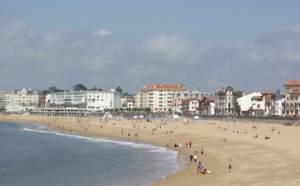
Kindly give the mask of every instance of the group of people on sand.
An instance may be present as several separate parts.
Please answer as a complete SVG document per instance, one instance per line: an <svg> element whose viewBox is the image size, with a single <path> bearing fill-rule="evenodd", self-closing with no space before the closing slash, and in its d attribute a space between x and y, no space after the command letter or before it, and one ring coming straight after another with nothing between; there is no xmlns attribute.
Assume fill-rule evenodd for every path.
<svg viewBox="0 0 300 186"><path fill-rule="evenodd" d="M197 166L197 173L202 173L203 175L208 174L210 174L210 170L206 169L208 168L203 167L201 162L200 160Z"/></svg>

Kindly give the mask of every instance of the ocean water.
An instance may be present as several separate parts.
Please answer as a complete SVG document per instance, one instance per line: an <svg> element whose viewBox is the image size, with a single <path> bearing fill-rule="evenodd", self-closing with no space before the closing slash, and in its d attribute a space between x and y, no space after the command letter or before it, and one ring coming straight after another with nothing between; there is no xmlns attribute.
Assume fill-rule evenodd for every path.
<svg viewBox="0 0 300 186"><path fill-rule="evenodd" d="M22 186L26 185L35 186L77 186L112 186L116 185L131 186L136 186L149 185L160 180L184 167L184 158L175 151L166 150L165 148L153 146L148 144L138 143L127 141L121 141L105 138L100 138L60 132L52 130L44 126L22 123L0 122L0 186Z"/></svg>

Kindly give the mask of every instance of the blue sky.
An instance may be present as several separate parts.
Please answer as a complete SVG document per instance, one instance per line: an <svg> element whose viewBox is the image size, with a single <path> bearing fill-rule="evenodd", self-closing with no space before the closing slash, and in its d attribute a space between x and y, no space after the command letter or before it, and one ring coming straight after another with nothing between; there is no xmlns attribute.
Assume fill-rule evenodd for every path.
<svg viewBox="0 0 300 186"><path fill-rule="evenodd" d="M201 91L215 91L220 88L230 86L238 90L249 92L254 91L283 89L282 85L292 79L300 80L300 13L300 1L295 0L279 1L275 0L265 1L240 1L236 0L220 1L212 0L208 1L192 0L188 1L168 0L154 0L150 1L130 0L91 0L87 1L79 0L40 0L14 1L0 0L0 63L2 67L0 71L0 78L7 81L1 81L0 89L5 91L24 88L40 89L44 90L53 85L61 89L71 90L73 85L81 83L87 87L110 88L121 86L125 92L137 92L144 85L155 83L170 84L183 84L189 89L195 89Z"/></svg>

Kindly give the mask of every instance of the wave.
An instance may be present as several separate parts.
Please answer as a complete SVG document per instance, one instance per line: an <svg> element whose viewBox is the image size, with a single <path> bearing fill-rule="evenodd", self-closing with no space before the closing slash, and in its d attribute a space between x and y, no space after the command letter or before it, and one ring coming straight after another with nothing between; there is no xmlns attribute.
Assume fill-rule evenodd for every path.
<svg viewBox="0 0 300 186"><path fill-rule="evenodd" d="M129 147L132 148L134 148L146 150L150 152L151 153L165 153L172 154L175 156L179 153L175 151L167 150L166 148L162 147L155 146L150 144L139 143L127 141L123 141L115 139L101 138L97 137L85 136L77 134L66 133L48 130L40 130L43 129L39 127L38 129L34 129L24 128L22 129L23 131L34 132L49 134L68 137L73 138L84 140L91 142L100 143L98 142L105 143L111 143ZM47 128L42 128L45 129Z"/></svg>

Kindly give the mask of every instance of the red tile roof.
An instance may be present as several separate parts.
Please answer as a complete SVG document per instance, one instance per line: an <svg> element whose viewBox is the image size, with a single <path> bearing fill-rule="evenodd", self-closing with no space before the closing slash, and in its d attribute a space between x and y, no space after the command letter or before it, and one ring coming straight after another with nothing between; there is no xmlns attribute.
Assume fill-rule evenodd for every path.
<svg viewBox="0 0 300 186"><path fill-rule="evenodd" d="M197 98L188 98L183 100L181 101L183 102L189 102L194 100L199 101Z"/></svg>
<svg viewBox="0 0 300 186"><path fill-rule="evenodd" d="M275 95L275 93L271 91L262 90L264 91L260 92L264 95Z"/></svg>
<svg viewBox="0 0 300 186"><path fill-rule="evenodd" d="M132 98L125 98L125 101L128 102L134 102L134 99Z"/></svg>
<svg viewBox="0 0 300 186"><path fill-rule="evenodd" d="M207 97L203 96L201 99L202 102L206 99L211 102L214 102L215 99L212 97Z"/></svg>
<svg viewBox="0 0 300 186"><path fill-rule="evenodd" d="M224 89L220 89L219 88L218 93L226 93L226 90Z"/></svg>
<svg viewBox="0 0 300 186"><path fill-rule="evenodd" d="M152 85L149 85L142 87L141 91L142 90L186 90L184 86L182 85L170 85L154 84L150 84Z"/></svg>
<svg viewBox="0 0 300 186"><path fill-rule="evenodd" d="M252 96L252 99L262 99L262 97L260 96Z"/></svg>
<svg viewBox="0 0 300 186"><path fill-rule="evenodd" d="M289 81L289 82L284 84L284 86L300 86L300 82L299 82L295 80L293 80Z"/></svg>

